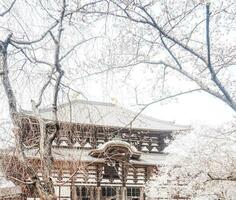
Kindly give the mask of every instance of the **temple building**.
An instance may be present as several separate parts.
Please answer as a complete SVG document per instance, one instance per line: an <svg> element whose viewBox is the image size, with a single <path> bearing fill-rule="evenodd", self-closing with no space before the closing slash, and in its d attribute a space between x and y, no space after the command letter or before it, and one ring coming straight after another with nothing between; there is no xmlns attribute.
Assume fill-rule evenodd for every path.
<svg viewBox="0 0 236 200"><path fill-rule="evenodd" d="M59 134L53 143L53 179L57 196L61 200L141 200L148 199L145 194L145 183L158 173L158 168L162 166L167 156L163 151L175 134L188 130L189 126L183 126L177 125L173 122L159 120L145 115L136 113L115 104L79 100L75 100L65 104L60 105L58 112L60 124L60 130ZM39 125L37 117L31 112L28 111L21 115L22 128L24 136L24 145L31 146L39 137ZM35 166L39 175L41 175L40 166L39 152L38 148L31 148L25 151L27 156ZM22 191L26 199L38 199L37 194L28 187L22 187ZM40 115L44 120L49 121L53 119L51 107L40 110ZM18 176L22 175L22 171Z"/></svg>

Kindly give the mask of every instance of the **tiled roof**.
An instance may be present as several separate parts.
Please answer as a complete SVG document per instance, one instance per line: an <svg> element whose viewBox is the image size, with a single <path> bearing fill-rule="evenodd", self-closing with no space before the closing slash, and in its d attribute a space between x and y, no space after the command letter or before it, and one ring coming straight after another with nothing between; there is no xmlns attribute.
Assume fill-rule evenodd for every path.
<svg viewBox="0 0 236 200"><path fill-rule="evenodd" d="M115 104L110 103L76 100L69 103L63 104L59 106L58 111L60 121L86 124L92 124L96 125L117 127L149 130L166 131L177 131L191 129L187 126L178 125L173 122L160 120L143 114L138 115L134 112ZM40 112L42 117L48 119L53 119L52 110L51 107L40 110Z"/></svg>
<svg viewBox="0 0 236 200"><path fill-rule="evenodd" d="M131 158L136 158L136 159L140 158L141 154L141 152L136 149L136 147L127 142L119 140L111 140L101 145L99 148L91 150L89 154L90 155L94 157L100 157L98 158L104 157L104 152L106 155L106 150L110 148L115 148L115 149L120 147L124 148L128 150Z"/></svg>

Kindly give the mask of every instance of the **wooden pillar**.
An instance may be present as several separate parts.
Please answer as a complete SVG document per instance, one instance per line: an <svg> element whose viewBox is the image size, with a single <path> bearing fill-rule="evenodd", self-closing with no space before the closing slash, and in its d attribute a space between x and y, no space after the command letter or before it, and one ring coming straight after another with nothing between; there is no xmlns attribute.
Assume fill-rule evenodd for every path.
<svg viewBox="0 0 236 200"><path fill-rule="evenodd" d="M100 200L101 198L101 187L99 186L100 187L96 187L95 193L96 195L95 194L96 200Z"/></svg>
<svg viewBox="0 0 236 200"><path fill-rule="evenodd" d="M94 197L94 187L90 187L90 200L95 200Z"/></svg>
<svg viewBox="0 0 236 200"><path fill-rule="evenodd" d="M144 200L144 188L142 188L144 187L140 188L140 200Z"/></svg>
<svg viewBox="0 0 236 200"><path fill-rule="evenodd" d="M116 187L116 200L120 200L120 187Z"/></svg>
<svg viewBox="0 0 236 200"><path fill-rule="evenodd" d="M71 187L71 196L72 200L77 200L78 198L77 194L76 187L77 186L73 185Z"/></svg>
<svg viewBox="0 0 236 200"><path fill-rule="evenodd" d="M146 175L145 179L146 177L145 181L146 183L149 179L150 181L150 179L153 175L153 173L154 167L150 166L146 167L145 171L146 169Z"/></svg>
<svg viewBox="0 0 236 200"><path fill-rule="evenodd" d="M122 186L121 189L121 200L127 200L127 188L124 186Z"/></svg>
<svg viewBox="0 0 236 200"><path fill-rule="evenodd" d="M96 176L97 186L95 190L95 198L96 200L100 200L101 198L101 185L102 175L103 169L103 165L99 164L101 165L97 165L97 172Z"/></svg>
<svg viewBox="0 0 236 200"><path fill-rule="evenodd" d="M79 199L82 199L82 189L80 185L79 188Z"/></svg>
<svg viewBox="0 0 236 200"><path fill-rule="evenodd" d="M130 167L124 164L122 164L122 180L121 195L121 199L123 200L127 200L127 190L126 185L127 177L129 168Z"/></svg>
<svg viewBox="0 0 236 200"><path fill-rule="evenodd" d="M78 198L77 193L77 189L75 185L76 177L74 174L71 179L71 199L73 200L77 200ZM73 175L76 169L73 168L73 171L72 169L70 173L72 176L72 173Z"/></svg>

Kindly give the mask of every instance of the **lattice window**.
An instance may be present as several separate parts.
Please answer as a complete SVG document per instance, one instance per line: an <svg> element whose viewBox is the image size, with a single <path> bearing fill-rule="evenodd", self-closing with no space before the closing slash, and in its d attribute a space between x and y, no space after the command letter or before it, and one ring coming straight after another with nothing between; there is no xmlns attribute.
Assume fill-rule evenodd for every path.
<svg viewBox="0 0 236 200"><path fill-rule="evenodd" d="M110 187L102 187L102 196L105 197L115 197L116 195L116 188Z"/></svg>
<svg viewBox="0 0 236 200"><path fill-rule="evenodd" d="M115 165L114 166L110 165L105 165L104 168L104 173L103 178L114 179L119 179L119 173L118 175L119 169L119 163L117 162L113 164Z"/></svg>
<svg viewBox="0 0 236 200"><path fill-rule="evenodd" d="M132 197L132 200L139 199L140 195L140 188L133 187L131 188L127 188L127 195L128 197Z"/></svg>
<svg viewBox="0 0 236 200"><path fill-rule="evenodd" d="M81 187L79 188L78 186L77 191L77 197L78 195L79 199L84 200L90 200L90 193L89 188L85 187Z"/></svg>

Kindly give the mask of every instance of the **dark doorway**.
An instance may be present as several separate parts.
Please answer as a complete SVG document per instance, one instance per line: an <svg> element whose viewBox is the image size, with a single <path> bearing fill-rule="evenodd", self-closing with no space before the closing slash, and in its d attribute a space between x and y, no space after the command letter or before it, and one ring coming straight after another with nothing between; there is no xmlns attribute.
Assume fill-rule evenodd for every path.
<svg viewBox="0 0 236 200"><path fill-rule="evenodd" d="M77 187L76 191L77 193L78 200L90 200L90 192L89 187Z"/></svg>
<svg viewBox="0 0 236 200"><path fill-rule="evenodd" d="M105 200L107 199L112 200L116 200L116 189L117 188L113 187L105 186L107 187L102 187L102 199Z"/></svg>
<svg viewBox="0 0 236 200"><path fill-rule="evenodd" d="M127 195L128 199L137 200L141 199L140 198L140 188L136 187L128 187L127 190Z"/></svg>

